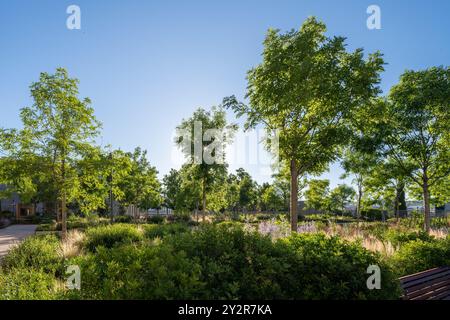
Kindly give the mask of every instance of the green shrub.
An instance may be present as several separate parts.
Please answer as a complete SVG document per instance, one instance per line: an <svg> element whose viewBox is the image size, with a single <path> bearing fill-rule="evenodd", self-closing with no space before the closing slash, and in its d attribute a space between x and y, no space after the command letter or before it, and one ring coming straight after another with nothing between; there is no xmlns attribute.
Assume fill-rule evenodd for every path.
<svg viewBox="0 0 450 320"><path fill-rule="evenodd" d="M371 208L360 211L362 212L361 213L361 216L366 219L370 221L382 221L383 219L383 211L379 209ZM387 219L387 215L385 218Z"/></svg>
<svg viewBox="0 0 450 320"><path fill-rule="evenodd" d="M402 276L412 274L434 268L450 265L450 238L443 240L426 241L418 240L405 243L393 256L390 261L393 267L399 276Z"/></svg>
<svg viewBox="0 0 450 320"><path fill-rule="evenodd" d="M167 238L166 241L179 250L186 252L188 257L198 260L202 268L201 281L206 283L203 299L383 299L399 297L398 282L388 267L380 261L379 257L362 248L359 244L351 244L336 238L327 238L323 235L294 235L286 240L274 242L268 237L246 232L236 224L222 224L215 226L203 226L199 231ZM367 267L374 264L379 265L382 271L382 290L367 290Z"/></svg>
<svg viewBox="0 0 450 320"><path fill-rule="evenodd" d="M190 230L187 224L179 223L168 223L170 224L158 225L155 224L151 225L145 225L144 228L144 234L146 238L150 239L159 238L163 238L169 235L171 235L188 232Z"/></svg>
<svg viewBox="0 0 450 320"><path fill-rule="evenodd" d="M434 238L425 232L421 231L417 232L409 232L401 231L393 229L389 229L384 235L384 239L389 241L394 247L398 247L408 242L417 240L421 240L425 242L429 242L433 240Z"/></svg>
<svg viewBox="0 0 450 320"><path fill-rule="evenodd" d="M199 281L200 267L196 262L187 258L185 253L173 250L169 247L164 245L151 246L135 245L127 245L110 249L99 248L96 253L74 259L71 264L78 264L83 272L81 291L72 291L67 293L67 298L98 299L188 299L199 296L203 288L203 284Z"/></svg>
<svg viewBox="0 0 450 320"><path fill-rule="evenodd" d="M47 223L43 224L41 223L36 227L36 231L57 231L57 223Z"/></svg>
<svg viewBox="0 0 450 320"><path fill-rule="evenodd" d="M125 215L120 215L115 217L114 218L114 222L119 223L130 223L134 220L133 219L131 216Z"/></svg>
<svg viewBox="0 0 450 320"><path fill-rule="evenodd" d="M164 216L158 215L152 215L147 217L147 222L153 224L160 224L164 223L165 219Z"/></svg>
<svg viewBox="0 0 450 320"><path fill-rule="evenodd" d="M191 215L188 213L176 213L168 216L167 219L168 222L174 222L187 223L191 221Z"/></svg>
<svg viewBox="0 0 450 320"><path fill-rule="evenodd" d="M257 220L260 221L264 221L269 220L274 218L276 216L273 214L260 214L256 216Z"/></svg>
<svg viewBox="0 0 450 320"><path fill-rule="evenodd" d="M56 298L56 280L52 275L39 270L24 268L14 269L5 272L0 272L0 300L48 300Z"/></svg>
<svg viewBox="0 0 450 320"><path fill-rule="evenodd" d="M286 263L286 252L278 246L273 244L269 238L255 233L247 234L237 224L225 223L216 226L212 225L203 225L199 231L168 237L165 242L173 246L176 250L185 252L189 258L199 261L202 271L200 280L205 283L205 288L202 292L202 296L195 298L208 299L256 299L281 298L285 297L277 279L284 276L293 265Z"/></svg>
<svg viewBox="0 0 450 320"><path fill-rule="evenodd" d="M61 275L64 267L63 260L58 254L59 242L58 238L54 235L46 235L44 236L33 236L26 239L19 245L12 248L6 256L1 260L2 267L7 271L13 269L34 269L53 274L57 273Z"/></svg>
<svg viewBox="0 0 450 320"><path fill-rule="evenodd" d="M121 224L113 224L115 225L110 225L91 228L86 231L86 239L85 246L89 251L94 252L98 247L102 246L107 248L111 248L118 245L126 244L139 241L143 239L142 233L133 225Z"/></svg>
<svg viewBox="0 0 450 320"><path fill-rule="evenodd" d="M351 243L336 237L327 238L324 234L294 234L289 238L281 241L287 244L289 248L297 254L295 272L295 276L287 278L286 287L289 292L288 296L305 299L395 299L399 297L399 284L394 274L378 255L372 253L365 249L358 243ZM368 277L367 268L371 265L379 265L381 272L381 290L368 290L366 282Z"/></svg>

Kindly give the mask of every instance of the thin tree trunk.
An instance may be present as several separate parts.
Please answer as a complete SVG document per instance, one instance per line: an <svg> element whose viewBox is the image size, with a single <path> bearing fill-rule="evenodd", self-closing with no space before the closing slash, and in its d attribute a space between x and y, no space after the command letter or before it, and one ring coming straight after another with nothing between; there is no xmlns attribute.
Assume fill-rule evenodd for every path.
<svg viewBox="0 0 450 320"><path fill-rule="evenodd" d="M63 158L61 167L62 171L62 194L61 207L61 211L62 239L65 239L67 234L67 219L66 196L66 192L65 187L66 189L65 182L65 158Z"/></svg>
<svg viewBox="0 0 450 320"><path fill-rule="evenodd" d="M357 212L356 217L358 220L361 216L361 208L362 192L362 188L360 185L358 188L358 195Z"/></svg>
<svg viewBox="0 0 450 320"><path fill-rule="evenodd" d="M298 216L298 170L296 165L295 160L291 160L290 168L291 178L291 201L290 206L291 224L291 228L292 232L297 232Z"/></svg>
<svg viewBox="0 0 450 320"><path fill-rule="evenodd" d="M430 203L430 197L429 190L427 173L425 171L423 181L423 193L424 213L424 229L426 233L430 233L431 224Z"/></svg>
<svg viewBox="0 0 450 320"><path fill-rule="evenodd" d="M206 181L204 177L203 181L202 196L202 219L203 223L205 221L206 213Z"/></svg>

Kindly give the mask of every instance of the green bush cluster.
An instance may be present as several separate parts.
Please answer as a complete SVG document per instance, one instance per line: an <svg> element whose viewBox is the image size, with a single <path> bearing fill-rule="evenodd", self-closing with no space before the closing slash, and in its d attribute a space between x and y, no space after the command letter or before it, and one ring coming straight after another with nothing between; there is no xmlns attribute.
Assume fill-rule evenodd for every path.
<svg viewBox="0 0 450 320"><path fill-rule="evenodd" d="M130 223L134 220L133 219L131 216L126 215L119 215L114 217L114 222L119 223Z"/></svg>
<svg viewBox="0 0 450 320"><path fill-rule="evenodd" d="M408 231L403 231L392 229L388 229L382 237L384 240L388 241L395 247L399 247L409 242L419 240L426 242L431 242L434 238L427 233L423 231L414 232Z"/></svg>
<svg viewBox="0 0 450 320"><path fill-rule="evenodd" d="M176 249L187 253L188 257L198 260L202 268L201 281L206 284L203 298L214 299L353 299L396 298L399 294L397 281L388 267L380 261L379 257L367 251L357 244L351 244L336 238L327 238L323 235L295 235L283 241L272 242L270 238L254 233L246 233L237 225L204 226L200 231L169 238L167 242ZM382 270L383 290L368 290L366 285L367 269L370 264L378 264Z"/></svg>
<svg viewBox="0 0 450 320"><path fill-rule="evenodd" d="M450 238L442 240L437 240L425 241L419 239L405 243L394 255L390 260L391 265L398 275L399 276L403 276L419 272L438 267L446 266L450 266Z"/></svg>
<svg viewBox="0 0 450 320"><path fill-rule="evenodd" d="M56 281L54 276L40 270L21 268L12 269L7 272L0 272L0 300L48 300L57 298Z"/></svg>
<svg viewBox="0 0 450 320"><path fill-rule="evenodd" d="M108 249L100 246L95 254L90 254L76 258L70 263L80 266L83 275L81 291L68 291L66 298L77 299L106 299L110 300L123 299L188 299L198 296L203 289L203 284L199 281L200 275L199 265L194 261L187 258L185 253L175 251L166 245L125 245Z"/></svg>
<svg viewBox="0 0 450 320"><path fill-rule="evenodd" d="M34 236L26 239L20 245L13 248L1 261L0 276L0 300L36 300L53 299L57 298L57 289L56 291L57 277L62 277L64 270L64 261L58 254L59 239L55 236Z"/></svg>
<svg viewBox="0 0 450 320"><path fill-rule="evenodd" d="M2 268L6 270L19 269L33 269L45 272L46 273L53 274L57 273L61 274L63 269L63 259L58 255L59 241L57 237L53 235L46 235L44 236L36 236L27 238L18 246L12 248L6 256L2 259L1 264Z"/></svg>
<svg viewBox="0 0 450 320"><path fill-rule="evenodd" d="M89 251L94 252L100 247L111 248L118 245L127 244L139 241L143 239L143 235L135 226L127 224L115 224L111 225L103 226L91 228L86 231L86 239L85 246Z"/></svg>
<svg viewBox="0 0 450 320"><path fill-rule="evenodd" d="M147 222L153 224L160 224L164 223L165 219L163 216L159 215L152 215L147 217Z"/></svg>
<svg viewBox="0 0 450 320"><path fill-rule="evenodd" d="M163 224L165 225L157 224L145 225L143 226L144 230L144 236L149 239L161 238L165 238L166 236L178 234L186 232L188 232L190 229L188 225L183 223L171 223L167 224Z"/></svg>

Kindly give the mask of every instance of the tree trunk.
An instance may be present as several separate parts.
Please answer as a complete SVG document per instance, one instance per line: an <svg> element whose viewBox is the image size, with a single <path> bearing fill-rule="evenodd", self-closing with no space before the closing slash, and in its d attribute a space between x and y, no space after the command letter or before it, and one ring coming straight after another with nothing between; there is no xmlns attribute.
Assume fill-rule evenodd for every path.
<svg viewBox="0 0 450 320"><path fill-rule="evenodd" d="M356 218L359 219L361 216L361 209L362 193L362 187L360 184L358 187L358 197Z"/></svg>
<svg viewBox="0 0 450 320"><path fill-rule="evenodd" d="M62 239L65 239L67 235L67 219L66 196L66 192L65 187L66 189L65 183L66 185L65 176L65 160L63 157L61 166L62 172L62 190L61 211L61 223L62 229L61 227L62 235Z"/></svg>
<svg viewBox="0 0 450 320"><path fill-rule="evenodd" d="M430 206L430 198L428 182L428 178L426 172L424 173L423 184L423 193L424 213L424 229L426 233L430 232L431 223Z"/></svg>
<svg viewBox="0 0 450 320"><path fill-rule="evenodd" d="M292 232L297 232L298 216L298 170L296 165L295 160L291 160L290 168L291 180L291 201L290 206L291 224L291 228Z"/></svg>
<svg viewBox="0 0 450 320"><path fill-rule="evenodd" d="M202 216L203 216L202 220L203 222L205 221L206 213L206 181L204 177L203 181L202 194Z"/></svg>

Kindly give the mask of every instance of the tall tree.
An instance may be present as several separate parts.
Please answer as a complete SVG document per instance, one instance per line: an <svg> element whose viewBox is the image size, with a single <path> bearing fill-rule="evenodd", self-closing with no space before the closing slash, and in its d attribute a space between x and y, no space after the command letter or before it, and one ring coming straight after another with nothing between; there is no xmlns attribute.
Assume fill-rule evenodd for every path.
<svg viewBox="0 0 450 320"><path fill-rule="evenodd" d="M365 60L362 48L351 53L347 52L345 46L345 37L325 37L326 26L312 17L307 19L298 31L294 30L282 34L277 30L270 29L264 42L263 62L248 72L248 91L249 105L237 102L234 97L226 98L225 104L235 110L238 116L247 115L246 129L263 123L270 134L278 132L279 154L280 159L289 163L291 184L291 230L297 231L298 178L308 173L322 172L330 162L336 160L339 154L339 147L346 142L350 131L345 120L353 110L381 92L378 86L380 79L379 73L383 70L383 61L380 53L371 54Z"/></svg>
<svg viewBox="0 0 450 320"><path fill-rule="evenodd" d="M177 135L175 142L184 154L188 165L192 166L190 178L199 183L202 191L202 207L203 217L205 216L207 208L207 193L211 191L214 185L220 181L224 183L227 175L227 166L225 162L225 146L232 141L233 135L236 130L236 125L227 123L225 111L220 106L219 108L213 107L211 111L207 111L201 108L195 111L191 118L183 120L181 124L177 127Z"/></svg>
<svg viewBox="0 0 450 320"><path fill-rule="evenodd" d="M151 208L159 208L163 201L161 193L161 186L157 176L158 173L155 167L151 166L147 158L147 151L137 147L134 151L126 154L130 159L131 165L131 169L129 173L123 177L119 183L119 188L121 188L124 194L123 203L129 205L134 205L144 210L147 210Z"/></svg>
<svg viewBox="0 0 450 320"><path fill-rule="evenodd" d="M367 180L375 167L377 163L377 159L375 154L371 153L362 152L350 147L345 151L342 162L342 166L345 171L343 177L347 177L349 175L354 175L353 183L357 186L357 196L356 217L360 219L361 213L362 201L365 189L367 184Z"/></svg>
<svg viewBox="0 0 450 320"><path fill-rule="evenodd" d="M386 109L384 120L387 126L383 132L385 151L410 178L421 188L424 205L424 230L429 233L431 220L430 211L430 191L434 186L448 178L450 170L450 67L433 67L422 71L406 71L401 77L399 83L391 88L388 99L384 105ZM409 171L411 165L414 169Z"/></svg>
<svg viewBox="0 0 450 320"><path fill-rule="evenodd" d="M90 145L98 133L99 124L94 115L94 110L90 106L89 98L78 99L78 80L70 78L66 70L59 67L54 74L41 73L39 81L32 84L30 88L34 104L21 110L21 119L24 127L16 134L20 148L39 158L44 159L46 164L45 168L51 168L43 172L48 173L56 191L56 199L60 203L62 228L62 236L65 237L67 230L66 222L68 201L76 198L79 189L79 185L74 164L79 157L80 153Z"/></svg>

